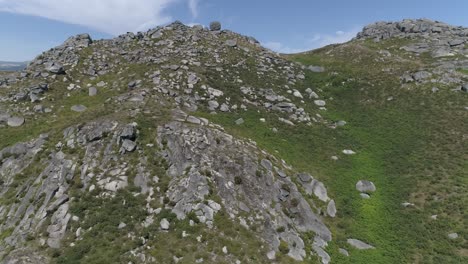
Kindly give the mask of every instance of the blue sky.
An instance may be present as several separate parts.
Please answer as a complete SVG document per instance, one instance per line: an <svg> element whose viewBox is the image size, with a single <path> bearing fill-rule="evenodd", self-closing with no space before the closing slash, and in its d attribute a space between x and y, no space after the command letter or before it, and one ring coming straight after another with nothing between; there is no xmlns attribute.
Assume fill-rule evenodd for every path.
<svg viewBox="0 0 468 264"><path fill-rule="evenodd" d="M255 37L266 46L276 51L289 53L308 50L329 44L350 40L364 25L377 21L394 21L406 18L427 18L443 21L450 24L468 27L468 1L464 0L394 0L390 1L368 0L291 0L287 1L273 0L94 0L0 0L0 61L23 61L30 60L43 51L60 44L68 37L79 33L88 32L96 39L107 38L129 31L137 31L178 20L188 24L196 23L206 25L213 20L221 21L224 28Z"/></svg>

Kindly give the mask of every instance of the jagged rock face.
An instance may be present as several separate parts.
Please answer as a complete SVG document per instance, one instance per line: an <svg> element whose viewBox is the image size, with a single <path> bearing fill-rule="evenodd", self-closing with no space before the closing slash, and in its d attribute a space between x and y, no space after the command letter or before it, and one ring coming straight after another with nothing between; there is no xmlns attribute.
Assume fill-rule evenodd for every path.
<svg viewBox="0 0 468 264"><path fill-rule="evenodd" d="M139 187L141 195L147 196L147 219L142 225L147 227L159 223L163 230L170 230L170 223L166 220L155 224L153 218L162 208L151 208L150 201L169 197L171 210L182 220L191 212L208 228L213 228L214 216L222 209L234 220L248 229L257 225L255 231L272 249L277 251L281 240L289 246L289 256L300 261L307 255L305 243L301 237L302 232L314 232L317 240L323 242L313 250L321 254L331 238L330 232L316 212L304 198L292 179L296 174L290 167L257 148L253 143L236 139L222 131L220 127L209 125L207 120L198 120L179 110L174 112L174 118L182 121L174 121L159 126L155 138L160 146L146 146L154 150L156 155L166 159L168 166L166 174L170 179L168 189L161 193L153 186L160 180L147 169L148 157L139 145L138 123L122 124L116 121L91 122L83 125L70 127L64 130L62 140L51 142L46 134L28 143L19 143L0 151L1 162L0 177L3 182L2 195L15 189L17 200L0 206L0 231L13 230L5 240L11 248L21 248L28 236L38 236L40 243L51 248L62 248L64 238L76 232L77 240L85 231L80 228L70 229L70 222L79 220L70 210L70 203L76 198L70 191L72 182L80 181L79 192L85 193L100 189L99 197L112 197L118 191L132 185ZM46 257L15 251L4 260L25 258L34 263ZM15 176L27 170L29 176L19 189L11 188ZM134 150L139 152L137 163L128 164L126 155ZM137 172L130 183L129 170ZM43 165L34 170L27 169L38 164ZM132 149L127 149L126 142L132 142ZM212 199L213 195L221 199L217 202ZM53 151L48 155L42 155L46 151ZM44 233L37 233L42 228Z"/></svg>
<svg viewBox="0 0 468 264"><path fill-rule="evenodd" d="M261 234L272 248L277 250L280 239L289 242L290 254L293 258L300 260L305 257L304 244L298 232L305 232L312 231L325 241L331 241L331 233L318 217L317 217L290 178L295 174L288 176L283 172L285 168L281 164L273 166L271 162L265 159L258 162L260 154L254 145L235 139L231 136L220 131L201 127L190 127L174 122L159 128L159 139L167 145L166 157L170 165L168 172L173 178L169 190L169 197L175 204L173 211L180 218L184 218L187 213L194 211L209 225L214 213L220 210L221 206L211 201L206 205L201 203L210 192L210 185L214 185L214 190L222 200L222 205L232 218L238 220L248 228L254 225L261 226ZM240 216L241 213L255 214L255 218L245 218ZM286 230L279 234L275 231L282 226Z"/></svg>
<svg viewBox="0 0 468 264"><path fill-rule="evenodd" d="M16 88L0 99L11 107L6 110L0 107L0 126L7 127L9 118L18 117L26 126L37 118L52 112L48 117L56 118L61 108L87 118L96 106L81 99L63 106L57 98L80 95L91 100L107 92L113 95L98 102L113 111L107 116L83 120L67 127L60 136L44 136L27 143L19 143L0 151L1 164L0 175L7 185L1 186L0 193L12 198L8 203L0 205L0 232L8 231L5 248L21 248L33 236L42 247L60 250L77 243L92 230L84 228L87 215L74 215L74 204L86 194L96 199L111 199L123 191L131 192L135 197L144 197L144 219L138 223L118 222L118 229L125 230L130 227L155 228L159 231L170 232L175 227L170 217L159 219L158 213L170 211L180 220L196 218L206 229L216 229L215 219L218 214L226 213L232 221L247 228L264 242L271 258L286 244L289 257L303 261L311 255L318 255L324 264L331 261L325 249L333 237L325 224L325 217L336 217L337 208L324 183L307 173L299 172L256 146L255 142L237 139L206 119L184 112L200 110L213 113L240 113L248 110L263 111L289 126L329 123L317 113L330 105L317 89L302 86L307 71L325 73L329 70L319 66L306 67L289 61L260 46L255 39L239 35L215 25L208 29L199 26L191 27L176 23L135 34L129 33L110 40L93 41L87 34L71 37L62 45L44 53L33 61L24 72L3 82L3 86ZM172 119L151 124L150 143L139 134L142 128L133 117L154 113L148 122L159 115L158 109L172 110ZM142 259L149 254L143 245L126 253ZM29 176L16 188L9 187L24 170ZM422 81L431 78L427 74L415 73L410 76ZM56 100L58 104L45 108L41 105ZM42 257L24 253L25 258L38 259ZM235 123L240 126L245 122L241 117ZM129 231L128 237L142 239ZM7 258L21 258L19 252ZM154 164L155 156L160 163Z"/></svg>

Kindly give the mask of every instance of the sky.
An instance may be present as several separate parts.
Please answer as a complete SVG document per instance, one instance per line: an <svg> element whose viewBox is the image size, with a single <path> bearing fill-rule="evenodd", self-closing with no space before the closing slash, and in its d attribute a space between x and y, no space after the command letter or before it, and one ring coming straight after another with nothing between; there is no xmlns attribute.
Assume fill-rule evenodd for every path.
<svg viewBox="0 0 468 264"><path fill-rule="evenodd" d="M124 33L141 31L178 20L186 24L197 24L206 25L215 20L220 21L224 28L246 35L253 36L265 46L277 52L292 53L315 49L329 44L345 42L354 37L365 25L378 21L397 21L406 18L426 18L442 21L453 25L468 27L468 1L463 0L341 0L203 0L0 0L0 61L26 61L31 60L42 52L60 44L70 36L85 32L90 34L93 39L110 38Z"/></svg>

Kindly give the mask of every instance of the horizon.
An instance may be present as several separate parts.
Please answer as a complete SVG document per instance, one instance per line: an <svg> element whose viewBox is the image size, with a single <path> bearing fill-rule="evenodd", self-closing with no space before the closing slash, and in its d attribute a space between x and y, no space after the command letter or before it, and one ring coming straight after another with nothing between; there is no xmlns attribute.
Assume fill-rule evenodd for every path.
<svg viewBox="0 0 468 264"><path fill-rule="evenodd" d="M4 39L0 45L0 61L13 62L28 62L44 51L59 45L69 37L81 33L89 33L93 39L108 39L129 32L145 31L150 28L168 24L178 20L187 25L199 24L207 27L211 21L220 21L224 28L241 34L256 37L264 47L280 53L298 53L323 47L327 45L348 42L365 26L378 21L399 21L403 19L427 19L444 22L456 26L468 26L468 18L462 14L468 7L468 3L460 0L446 1L443 7L437 6L437 1L413 1L409 3L401 0L377 3L369 0L361 0L351 3L334 0L324 3L302 0L297 1L294 5L286 6L278 1L257 1L253 3L242 0L235 3L221 3L211 0L124 0L117 2L110 0L96 2L92 0L71 1L66 6L59 0L22 0L14 1L0 0L0 31Z"/></svg>

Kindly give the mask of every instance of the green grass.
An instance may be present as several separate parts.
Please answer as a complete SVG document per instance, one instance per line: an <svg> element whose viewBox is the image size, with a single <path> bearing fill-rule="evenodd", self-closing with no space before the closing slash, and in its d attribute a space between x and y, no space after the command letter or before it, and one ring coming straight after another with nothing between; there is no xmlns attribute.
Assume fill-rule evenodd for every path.
<svg viewBox="0 0 468 264"><path fill-rule="evenodd" d="M214 122L221 124L231 133L241 137L253 139L263 148L285 160L298 170L307 171L325 182L338 207L338 218L331 221L334 239L330 247L332 258L336 263L397 263L408 262L431 263L460 263L467 260L466 230L468 226L466 212L467 197L462 189L468 187L466 171L468 171L466 144L459 141L463 131L467 131L466 114L462 109L466 99L465 95L444 91L435 96L417 89L408 91L399 88L399 74L416 69L427 63L426 58L400 66L392 61L385 65L375 61L376 51L399 43L365 44L356 48L353 43L349 48L325 48L314 53L295 55L291 58L306 64L323 65L329 72L336 71L339 75L309 73L304 85L323 89L322 95L327 101L328 111L319 113L329 120L346 120L349 125L334 130L318 124L310 126L299 125L292 127L279 123L275 115L255 110L234 114L216 114L198 113ZM361 199L354 184L361 179L370 179L377 185L377 192L368 200ZM354 250L346 244L346 238L358 238L376 246L375 250L362 251ZM456 230L463 238L456 241L447 240L447 234ZM397 67L392 74L381 73L381 68L390 65ZM338 253L339 246L350 250L351 257L344 257ZM344 149L354 149L358 154L354 156L345 156L340 153ZM407 201L415 203L416 208L404 208L400 204ZM241 117L246 121L239 127L233 122ZM430 220L431 214L439 214L439 221ZM341 156L336 163L329 158L333 155ZM267 123L258 122L259 118L267 118ZM387 96L394 96L395 100L387 101ZM331 49L333 57L324 54ZM272 131L273 127L279 128L277 134ZM306 110L315 111L311 106ZM445 197L439 200L434 197Z"/></svg>

